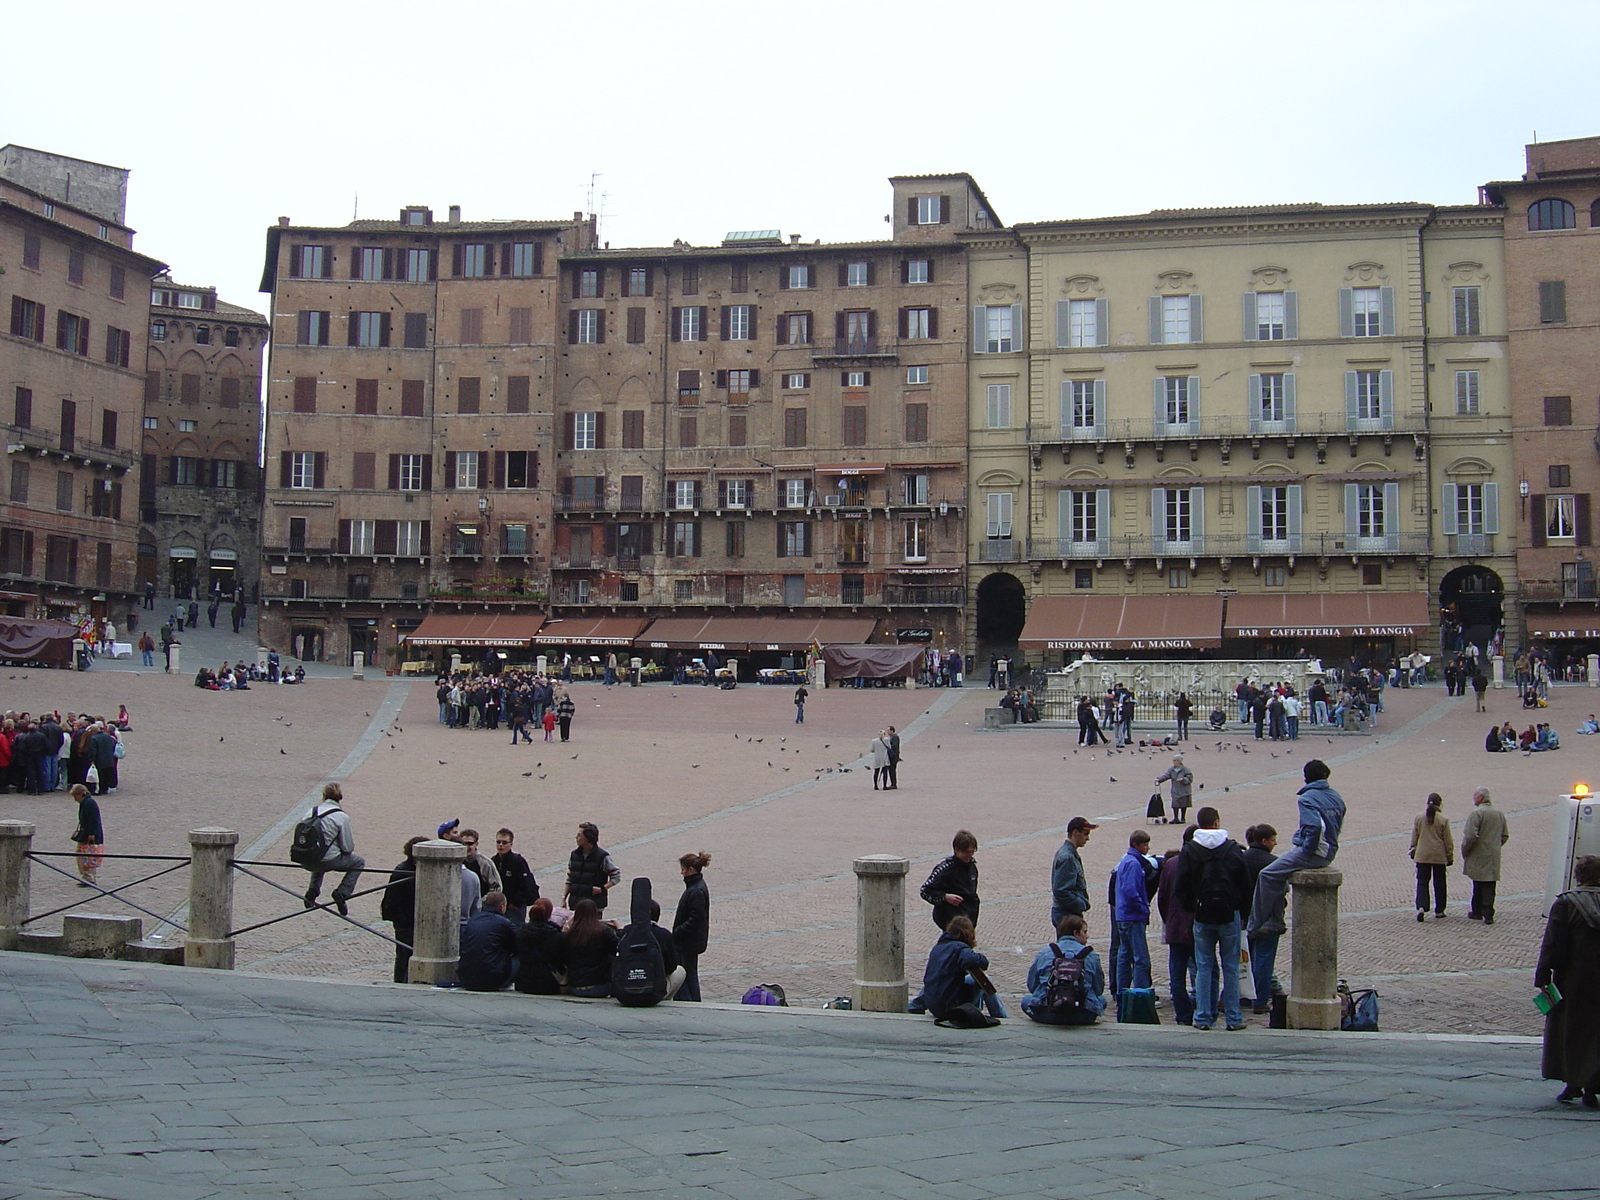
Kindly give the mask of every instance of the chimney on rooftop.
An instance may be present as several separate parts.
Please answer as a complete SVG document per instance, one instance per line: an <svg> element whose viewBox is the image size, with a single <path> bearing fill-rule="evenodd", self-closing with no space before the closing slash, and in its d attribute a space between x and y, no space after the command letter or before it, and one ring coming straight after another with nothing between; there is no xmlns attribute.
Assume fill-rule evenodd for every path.
<svg viewBox="0 0 1600 1200"><path fill-rule="evenodd" d="M797 232L790 235L791 241L791 245L797 245L800 243L801 237Z"/></svg>
<svg viewBox="0 0 1600 1200"><path fill-rule="evenodd" d="M450 205L448 209L449 218L449 223L458 225L461 221L461 205Z"/></svg>
<svg viewBox="0 0 1600 1200"><path fill-rule="evenodd" d="M281 227L288 227L291 223L291 218L288 216L279 216L278 221L278 225Z"/></svg>

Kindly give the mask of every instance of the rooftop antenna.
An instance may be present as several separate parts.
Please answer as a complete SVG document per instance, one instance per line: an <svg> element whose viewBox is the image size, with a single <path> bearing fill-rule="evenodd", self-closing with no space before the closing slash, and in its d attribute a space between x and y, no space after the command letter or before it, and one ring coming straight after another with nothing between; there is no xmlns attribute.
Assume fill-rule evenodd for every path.
<svg viewBox="0 0 1600 1200"><path fill-rule="evenodd" d="M598 241L599 223L595 205L595 191L598 179L603 173L599 172L592 172L590 178L586 196L586 212L595 223L595 236Z"/></svg>
<svg viewBox="0 0 1600 1200"><path fill-rule="evenodd" d="M352 216L352 220L359 219L359 194L358 190L354 194Z"/></svg>

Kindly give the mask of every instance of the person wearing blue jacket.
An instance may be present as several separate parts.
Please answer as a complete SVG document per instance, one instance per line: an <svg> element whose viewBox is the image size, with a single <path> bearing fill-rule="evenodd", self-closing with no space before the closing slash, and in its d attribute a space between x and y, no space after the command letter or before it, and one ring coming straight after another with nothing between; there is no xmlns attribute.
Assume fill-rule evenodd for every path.
<svg viewBox="0 0 1600 1200"><path fill-rule="evenodd" d="M924 975L922 998L928 1012L938 1020L947 1019L952 1010L963 1004L975 1003L981 990L969 974L972 969L985 970L989 964L987 957L974 948L976 937L972 921L964 916L956 916L948 924L943 934L930 952Z"/></svg>
<svg viewBox="0 0 1600 1200"><path fill-rule="evenodd" d="M1146 934L1150 911L1150 836L1146 831L1137 830L1131 835L1128 851L1119 862L1114 873L1115 903L1113 917L1116 923L1120 951L1117 964L1117 986L1119 992L1129 987L1148 988L1152 987L1150 958Z"/></svg>
<svg viewBox="0 0 1600 1200"><path fill-rule="evenodd" d="M1030 1018L1041 1023L1086 1025L1091 1024L1105 1011L1105 976L1099 956L1094 950L1089 949L1087 923L1081 915L1068 913L1062 917L1058 926L1058 939L1055 944L1067 958L1074 958L1088 950L1083 959L1084 1009L1082 1013L1062 1015L1052 1011L1046 1002L1050 974L1056 959L1054 949L1048 944L1041 949L1028 971L1027 982L1030 993L1021 1000L1021 1007Z"/></svg>
<svg viewBox="0 0 1600 1200"><path fill-rule="evenodd" d="M1303 770L1304 785L1297 794L1298 824L1291 849L1264 867L1258 876L1251 905L1247 938L1254 939L1261 935L1285 932L1284 907L1289 878L1297 870L1326 868L1335 860L1346 806L1341 796L1327 783L1332 771L1323 760L1312 759L1305 764Z"/></svg>

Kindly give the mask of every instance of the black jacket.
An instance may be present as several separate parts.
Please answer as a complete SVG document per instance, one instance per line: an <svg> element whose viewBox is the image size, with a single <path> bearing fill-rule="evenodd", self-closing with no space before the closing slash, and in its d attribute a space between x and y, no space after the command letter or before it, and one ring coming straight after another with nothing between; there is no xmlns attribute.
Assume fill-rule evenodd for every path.
<svg viewBox="0 0 1600 1200"><path fill-rule="evenodd" d="M491 860L499 872L508 905L520 907L528 906L540 898L540 892L534 876L525 858L516 852L507 851L493 856Z"/></svg>
<svg viewBox="0 0 1600 1200"><path fill-rule="evenodd" d="M597 892L593 889L603 889L612 878L607 866L610 857L603 848L597 846L587 852L577 847L570 853L567 882L570 902L575 906L580 900L591 899L602 911L606 906L609 894L604 890Z"/></svg>
<svg viewBox="0 0 1600 1200"><path fill-rule="evenodd" d="M673 933L658 925L653 924L651 928L662 954L663 958L664 970L669 974L679 966L679 955L674 943L674 937Z"/></svg>
<svg viewBox="0 0 1600 1200"><path fill-rule="evenodd" d="M382 920L393 923L397 929L414 929L416 863L413 858L406 858L391 871L389 878L390 886L383 893L380 903L380 916Z"/></svg>
<svg viewBox="0 0 1600 1200"><path fill-rule="evenodd" d="M1224 924L1249 912L1251 900L1249 872L1243 848L1230 838L1214 848L1203 845L1197 838L1182 847L1174 886L1179 902L1185 910L1194 913L1197 922L1208 924Z"/></svg>
<svg viewBox="0 0 1600 1200"><path fill-rule="evenodd" d="M701 872L685 878L685 889L676 910L672 932L672 940L684 955L698 955L705 952L708 942L709 916L709 893Z"/></svg>
<svg viewBox="0 0 1600 1200"><path fill-rule="evenodd" d="M515 983L516 991L539 995L557 995L561 989L554 973L564 968L564 946L559 927L549 921L531 920L518 929L517 939L519 967Z"/></svg>
<svg viewBox="0 0 1600 1200"><path fill-rule="evenodd" d="M515 960L517 945L516 926L501 914L493 911L483 911L472 917L461 930L458 976L463 987L469 990L497 990L510 982L511 969Z"/></svg>
<svg viewBox="0 0 1600 1200"><path fill-rule="evenodd" d="M1260 873L1264 867L1276 859L1276 855L1260 846L1246 847L1244 856L1248 875L1248 884L1252 901L1254 889ZM1248 921L1251 911L1251 904L1247 903L1241 911L1242 918Z"/></svg>
<svg viewBox="0 0 1600 1200"><path fill-rule="evenodd" d="M956 915L965 915L976 924L979 915L980 901L978 894L978 868L975 860L964 864L953 854L937 865L919 892L924 901L933 905L933 919L940 929L945 929ZM962 897L962 904L952 907L945 899L945 894L954 894Z"/></svg>
<svg viewBox="0 0 1600 1200"><path fill-rule="evenodd" d="M593 987L611 983L613 963L619 939L618 933L608 925L601 925L601 935L583 947L575 946L564 935L562 941L563 957L567 967L568 988Z"/></svg>

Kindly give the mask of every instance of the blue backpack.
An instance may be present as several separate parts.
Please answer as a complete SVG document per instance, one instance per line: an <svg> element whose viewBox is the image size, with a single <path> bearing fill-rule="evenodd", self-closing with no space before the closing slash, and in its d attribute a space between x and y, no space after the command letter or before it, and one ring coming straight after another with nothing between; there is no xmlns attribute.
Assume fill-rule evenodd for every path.
<svg viewBox="0 0 1600 1200"><path fill-rule="evenodd" d="M1338 985L1336 991L1341 1003L1341 1030L1348 1031L1379 1032L1379 1007L1378 994L1373 988L1351 990L1342 979Z"/></svg>

